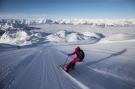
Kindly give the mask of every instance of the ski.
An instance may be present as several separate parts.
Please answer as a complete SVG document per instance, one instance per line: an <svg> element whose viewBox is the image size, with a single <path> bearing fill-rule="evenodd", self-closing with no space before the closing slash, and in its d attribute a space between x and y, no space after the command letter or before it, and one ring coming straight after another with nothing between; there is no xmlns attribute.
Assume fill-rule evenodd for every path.
<svg viewBox="0 0 135 89"><path fill-rule="evenodd" d="M64 71L64 72L69 73L64 70L64 65L59 65L58 67Z"/></svg>
<svg viewBox="0 0 135 89"><path fill-rule="evenodd" d="M72 81L82 89L90 89L82 83L80 82L70 75L70 73L69 73L65 71L64 72L63 66L65 65L59 65L59 69Z"/></svg>

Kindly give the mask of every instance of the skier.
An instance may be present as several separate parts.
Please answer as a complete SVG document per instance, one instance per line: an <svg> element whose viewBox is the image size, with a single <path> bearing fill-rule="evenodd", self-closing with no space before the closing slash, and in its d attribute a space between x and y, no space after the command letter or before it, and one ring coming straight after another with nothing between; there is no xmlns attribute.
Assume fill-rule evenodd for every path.
<svg viewBox="0 0 135 89"><path fill-rule="evenodd" d="M68 54L68 56L71 56L76 54L76 58L75 58L70 62L66 65L64 65L64 69L67 73L69 70L70 69L74 69L76 61L77 62L82 62L84 58L85 55L82 49L80 49L79 45L76 49L75 47L75 51L72 53Z"/></svg>

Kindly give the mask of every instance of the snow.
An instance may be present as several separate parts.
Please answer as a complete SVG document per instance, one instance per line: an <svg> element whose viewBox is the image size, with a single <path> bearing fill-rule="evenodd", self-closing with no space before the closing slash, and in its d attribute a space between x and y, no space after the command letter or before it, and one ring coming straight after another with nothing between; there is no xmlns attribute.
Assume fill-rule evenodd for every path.
<svg viewBox="0 0 135 89"><path fill-rule="evenodd" d="M73 32L72 30L72 32L65 30L61 31L60 31L47 36L46 40L47 38L47 41L54 42L75 42L85 40L89 40L89 41L94 38L95 40L103 38L101 36L95 33L87 32L79 33L81 32Z"/></svg>
<svg viewBox="0 0 135 89"><path fill-rule="evenodd" d="M3 34L0 39L0 43L4 43L16 45L21 45L19 46L24 45L28 45L32 43L30 41L26 41L29 39L29 35L24 31L18 30L19 31L14 30L16 31L8 31Z"/></svg>
<svg viewBox="0 0 135 89"><path fill-rule="evenodd" d="M9 29L13 29L13 25L11 24L5 23L5 25L1 25L1 29L3 30L7 29L11 28Z"/></svg>
<svg viewBox="0 0 135 89"><path fill-rule="evenodd" d="M61 71L63 71L64 74L68 76L71 80L72 81L78 85L81 89L91 89L89 88L88 87L77 80L69 74L64 71L63 70L62 68Z"/></svg>
<svg viewBox="0 0 135 89"><path fill-rule="evenodd" d="M125 33L122 33L118 34L113 34L107 37L104 38L104 40L103 38L101 42L104 43L116 42L127 41L131 41L129 40L134 41L135 41L135 34L131 33L132 34Z"/></svg>
<svg viewBox="0 0 135 89"><path fill-rule="evenodd" d="M1 36L0 41L1 42L0 47L0 89L135 89L135 70L134 72L135 65L135 37L134 28L118 27L114 28L108 27L110 28L90 28L89 25L55 25L57 24L47 25L38 25L43 27L40 29L34 30L28 31L30 32L19 30L12 31L7 31ZM85 54L85 58L83 62L77 63L75 69L68 72L70 73L68 74L58 67L60 65L64 63L67 57L67 54L73 52L78 45L84 50ZM69 57L68 62L73 58L76 56L71 56L73 57ZM19 50L15 45L24 45L19 47ZM26 46L23 44L29 44L30 42L31 46ZM8 44L14 44L14 46Z"/></svg>
<svg viewBox="0 0 135 89"><path fill-rule="evenodd" d="M102 27L100 28L109 27L121 27L125 26L123 27L135 26L135 20L134 18L124 19L52 19L44 17L39 18L41 17L34 19L0 19L0 22L3 23L18 24L18 23L21 24L28 24L26 25L35 24L33 25L40 24L59 24L74 25L88 25L94 27ZM7 25L4 26L7 27ZM1 23L0 25L2 25Z"/></svg>
<svg viewBox="0 0 135 89"><path fill-rule="evenodd" d="M74 25L85 24L89 24L91 26L96 26L103 27L110 26L108 27L113 26L115 27L116 25L116 27L119 26L127 26L134 25L135 23L135 19L62 19L60 20L56 20L57 23L64 24L70 24Z"/></svg>
<svg viewBox="0 0 135 89"><path fill-rule="evenodd" d="M27 21L23 19L0 19L0 30L6 30L4 31L8 30L19 29L23 30L26 29L24 30L30 29L28 26Z"/></svg>

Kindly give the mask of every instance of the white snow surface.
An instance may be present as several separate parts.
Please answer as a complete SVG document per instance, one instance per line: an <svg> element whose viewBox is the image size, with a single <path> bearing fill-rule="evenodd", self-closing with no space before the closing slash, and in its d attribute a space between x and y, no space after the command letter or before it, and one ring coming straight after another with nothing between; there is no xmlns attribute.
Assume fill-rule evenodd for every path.
<svg viewBox="0 0 135 89"><path fill-rule="evenodd" d="M113 34L109 36L106 37L99 42L104 43L116 42L129 41L135 41L135 34L134 33L130 34L126 33L122 33L118 34Z"/></svg>
<svg viewBox="0 0 135 89"><path fill-rule="evenodd" d="M135 66L135 42L134 29L128 29L106 30L100 31L102 30L89 30L88 28L83 31L76 27L69 30L68 31L64 29L59 27L59 32L53 25L49 25L47 30L51 30L49 31L53 33L46 34L46 29L37 30L33 30L33 33L30 35L22 31L17 33L9 34L11 33L5 33L5 37L6 37L10 40L6 41L12 42L11 39L15 42L21 39L25 41L28 39L32 41L36 41L39 39L45 41L49 40L49 43L37 43L37 45L26 46L20 47L18 50L15 46L4 44L0 44L0 89L86 89L84 88L91 89L135 89L135 70L134 72ZM85 58L83 62L76 63L75 69L69 71L69 74L67 74L58 66L64 63L67 58L67 54L73 52L78 45L84 50L85 54ZM97 39L101 39L95 43L87 42L88 41L96 40ZM76 56L70 56L67 63L75 57ZM70 44L75 41L76 41L76 44ZM100 35L103 34L104 38ZM57 30L56 32L53 30ZM12 39L16 39L15 41Z"/></svg>

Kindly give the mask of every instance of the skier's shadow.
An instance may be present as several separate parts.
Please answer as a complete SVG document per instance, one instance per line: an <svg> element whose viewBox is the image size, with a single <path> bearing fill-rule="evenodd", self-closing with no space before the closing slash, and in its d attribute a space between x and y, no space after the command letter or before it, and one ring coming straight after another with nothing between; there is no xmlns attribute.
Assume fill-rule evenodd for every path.
<svg viewBox="0 0 135 89"><path fill-rule="evenodd" d="M95 64L108 59L112 57L114 57L122 54L126 52L128 50L126 48L118 52L111 54L111 55L101 59L91 62L86 63L86 65L90 66L91 65Z"/></svg>

